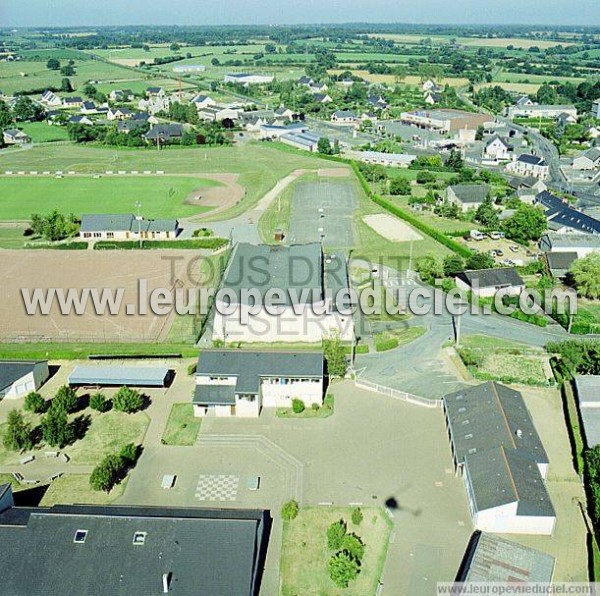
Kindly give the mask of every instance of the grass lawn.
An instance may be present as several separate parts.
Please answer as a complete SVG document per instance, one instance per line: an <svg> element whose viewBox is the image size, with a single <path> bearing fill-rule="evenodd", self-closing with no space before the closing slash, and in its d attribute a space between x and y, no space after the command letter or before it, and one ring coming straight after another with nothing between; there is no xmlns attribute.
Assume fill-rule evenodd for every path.
<svg viewBox="0 0 600 596"><path fill-rule="evenodd" d="M104 505L109 504L122 495L126 485L127 478L117 485L108 493L101 491L96 491L91 488L89 484L89 476L84 474L67 474L51 482L43 498L39 505L47 507L57 504L89 504Z"/></svg>
<svg viewBox="0 0 600 596"><path fill-rule="evenodd" d="M426 332L426 328L422 326L414 326L401 329L396 329L377 334L374 337L375 348L377 352L386 351L409 343L420 337Z"/></svg>
<svg viewBox="0 0 600 596"><path fill-rule="evenodd" d="M68 134L66 127L50 125L44 122L24 122L19 124L19 126L24 132L30 136L33 142L39 143L70 140Z"/></svg>
<svg viewBox="0 0 600 596"><path fill-rule="evenodd" d="M458 351L464 363L476 378L482 380L496 380L510 383L512 382L535 385L547 385L549 379L553 380L551 371L548 361L548 354L541 348L534 348L518 342L507 341L480 335L469 335L464 338Z"/></svg>
<svg viewBox="0 0 600 596"><path fill-rule="evenodd" d="M0 227L0 249L13 249L22 248L25 242L30 240L23 235L24 231L24 227Z"/></svg>
<svg viewBox="0 0 600 596"><path fill-rule="evenodd" d="M332 162L311 155L282 151L263 143L257 143L253 145L209 148L195 147L170 147L160 151L148 149L124 148L119 149L84 145L62 145L59 152L50 145L35 146L30 150L4 153L0 158L0 171L10 170L15 171L74 171L78 173L92 173L123 170L127 171L164 170L166 178L182 174L193 174L200 181L203 173L229 173L239 174L238 183L245 188L246 194L239 204L227 212L219 213L219 219L225 219L241 213L251 207L282 178L297 169L333 168ZM135 187L123 196L126 203L121 210L135 210L135 201L141 196L143 215L151 216L145 211L149 205L139 187ZM185 196L182 188L176 188L177 194L170 200L180 208L175 213L200 213L198 208L181 204ZM165 201L167 187L157 198ZM5 196L2 183L0 179L0 197ZM161 181L154 177L149 180L151 185ZM90 182L101 182L105 179L90 179ZM15 219L15 215L10 212L8 217ZM55 182L66 182L66 177ZM40 210L39 201L36 205L36 211ZM26 217L30 217L32 211L28 211ZM2 211L0 198L0 217ZM140 176L136 183L144 178Z"/></svg>
<svg viewBox="0 0 600 596"><path fill-rule="evenodd" d="M352 510L348 508L330 508L310 507L301 509L296 519L284 522L282 551L280 568L282 581L281 588L281 596L295 596L301 594L336 596L364 596L375 593L383 568L387 551L390 531L390 523L383 511L375 508L363 508L364 519L359 526L354 526L350 520ZM347 523L349 533L356 533L365 544L365 552L360 572L357 578L345 589L338 588L328 576L327 561L334 553L327 548L326 532L329 525L343 518Z"/></svg>
<svg viewBox="0 0 600 596"><path fill-rule="evenodd" d="M190 446L195 444L201 425L201 418L195 417L193 413L193 404L189 403L177 403L172 405L168 420L163 434L161 442L166 445Z"/></svg>
<svg viewBox="0 0 600 596"><path fill-rule="evenodd" d="M280 418L299 419L304 419L327 418L334 414L334 396L328 393L324 399L323 406L318 408L305 408L303 412L299 413L294 413L292 408L277 408L276 412L276 416Z"/></svg>
<svg viewBox="0 0 600 596"><path fill-rule="evenodd" d="M17 492L32 487L30 486L21 484L15 480L12 474L6 473L0 473L0 485L7 484L11 484L13 492Z"/></svg>
<svg viewBox="0 0 600 596"><path fill-rule="evenodd" d="M89 417L89 425L83 437L63 449L69 456L73 465L94 465L106 455L118 452L125 444L132 443L141 444L149 423L149 417L143 412L138 412L134 414L126 414L122 412L112 411L101 414L90 409L68 415L71 422L80 417ZM24 454L7 450L1 445L0 450L0 465L17 465ZM38 458L44 458L43 452L49 449L42 441L27 453L34 455ZM23 412L26 419L34 429L41 422L41 416L27 412ZM4 431L5 423L0 426L0 434Z"/></svg>
<svg viewBox="0 0 600 596"><path fill-rule="evenodd" d="M104 177L97 179L90 177L73 177L57 178L44 176L36 177L32 176L22 177L0 177L0 220L21 220L30 218L32 213L46 213L56 208L65 213L72 213L79 215L85 213L120 213L135 212L135 201L139 198L142 203L141 211L146 218L166 218L192 215L209 210L209 208L184 204L186 197L197 188L211 186L220 186L219 182L193 177L157 176L140 176Z"/></svg>

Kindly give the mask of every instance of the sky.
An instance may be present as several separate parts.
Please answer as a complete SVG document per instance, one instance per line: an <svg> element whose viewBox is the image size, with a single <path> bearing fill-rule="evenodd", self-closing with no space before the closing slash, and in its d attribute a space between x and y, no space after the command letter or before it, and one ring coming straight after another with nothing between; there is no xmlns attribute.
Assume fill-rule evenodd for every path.
<svg viewBox="0 0 600 596"><path fill-rule="evenodd" d="M600 0L470 0L217 0L37 0L0 0L0 27L115 25L208 25L334 23L352 22L454 24L535 24L600 26Z"/></svg>

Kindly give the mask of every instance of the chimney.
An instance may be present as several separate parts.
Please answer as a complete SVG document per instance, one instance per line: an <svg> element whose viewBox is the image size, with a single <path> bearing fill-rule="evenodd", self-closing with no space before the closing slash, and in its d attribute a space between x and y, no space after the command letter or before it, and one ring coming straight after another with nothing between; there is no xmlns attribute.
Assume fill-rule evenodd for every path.
<svg viewBox="0 0 600 596"><path fill-rule="evenodd" d="M169 593L172 574L171 572L167 572L169 573L164 573L162 576L163 591L164 595Z"/></svg>

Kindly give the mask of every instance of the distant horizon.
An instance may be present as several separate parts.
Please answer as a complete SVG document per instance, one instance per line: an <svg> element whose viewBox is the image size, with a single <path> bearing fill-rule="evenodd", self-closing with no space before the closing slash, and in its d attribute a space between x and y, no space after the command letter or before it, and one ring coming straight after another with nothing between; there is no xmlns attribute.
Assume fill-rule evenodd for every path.
<svg viewBox="0 0 600 596"><path fill-rule="evenodd" d="M3 29L20 28L61 28L137 26L278 26L374 24L437 26L514 26L573 27L590 28L600 26L600 11L597 0L546 0L543 4L536 0L505 0L500 4L482 4L481 0L461 0L459 7L444 0L423 0L416 6L407 0L304 0L300 10L296 2L289 0L263 0L259 3L244 2L240 0L222 0L217 4L198 5L194 0L179 0L173 6L151 0L130 0L125 6L120 0L103 0L99 6L92 3L83 5L75 0L29 0L25 3L20 0L3 0L0 9L0 20ZM477 22L484 10L488 22ZM314 20L306 20L308 15L315 15Z"/></svg>

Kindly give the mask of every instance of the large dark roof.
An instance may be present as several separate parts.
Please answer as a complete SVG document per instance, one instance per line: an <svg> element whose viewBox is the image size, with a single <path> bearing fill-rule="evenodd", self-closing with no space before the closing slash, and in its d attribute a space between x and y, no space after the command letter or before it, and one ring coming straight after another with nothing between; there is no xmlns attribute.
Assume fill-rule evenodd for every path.
<svg viewBox="0 0 600 596"><path fill-rule="evenodd" d="M480 203L484 201L491 191L491 187L486 184L460 184L458 185L453 185L449 187L454 193L459 200L463 203Z"/></svg>
<svg viewBox="0 0 600 596"><path fill-rule="evenodd" d="M162 231L176 232L179 227L178 221L174 219L170 220L165 219L153 220L149 220L142 218L138 220L133 214L83 214L81 220L80 232L118 232L131 231L136 233L140 232L164 232Z"/></svg>
<svg viewBox="0 0 600 596"><path fill-rule="evenodd" d="M528 454L532 460L541 463L548 463L547 455L520 392L495 382L489 382L446 395L443 399L457 462L462 463L468 455L492 450L500 446L504 446L510 449L518 449Z"/></svg>
<svg viewBox="0 0 600 596"><path fill-rule="evenodd" d="M303 303L310 303L323 297L323 268L322 249L319 243L285 246L255 245L247 243L237 243L224 276L223 287L233 291L239 304L242 290L257 289L263 298L270 288L284 291L285 304L291 304L291 291L295 291L299 299L303 290L308 290L304 297Z"/></svg>
<svg viewBox="0 0 600 596"><path fill-rule="evenodd" d="M550 252L545 254L548 265L548 267L554 277L562 277L566 275L574 261L578 258L577 252Z"/></svg>
<svg viewBox="0 0 600 596"><path fill-rule="evenodd" d="M84 596L144 596L163 594L163 574L170 574L170 592L174 595L253 596L258 593L259 569L267 538L268 512L257 510L174 509L141 507L57 506L50 509L26 509L12 508L0 514L0 537L4 546L0 555L3 594L37 596L62 596L69 593ZM73 542L76 530L87 530L85 542L80 544ZM133 545L134 532L146 532L144 545Z"/></svg>
<svg viewBox="0 0 600 596"><path fill-rule="evenodd" d="M518 161L529 164L534 165L545 166L546 162L541 157L529 154L522 154L518 157Z"/></svg>
<svg viewBox="0 0 600 596"><path fill-rule="evenodd" d="M508 268L497 268L477 270L470 270L459 273L456 277L472 287L476 280L480 288L499 287L523 286L524 282L518 273L515 268L510 267Z"/></svg>
<svg viewBox="0 0 600 596"><path fill-rule="evenodd" d="M196 375L221 376L234 376L238 378L235 388L236 393L258 393L262 377L292 377L296 378L311 377L322 377L324 366L323 354L319 352L267 352L236 350L205 350L200 353L196 371Z"/></svg>
<svg viewBox="0 0 600 596"><path fill-rule="evenodd" d="M536 195L536 202L540 203L546 209L546 216L552 225L562 227L568 227L580 232L595 234L600 234L600 221L574 209L561 199L547 191L544 191Z"/></svg>
<svg viewBox="0 0 600 596"><path fill-rule="evenodd" d="M555 513L537 464L528 454L518 449L506 448L502 446L491 451L472 454L467 456L465 460L465 467L473 492L474 504L478 512L517 502L517 516L530 516L553 517Z"/></svg>
<svg viewBox="0 0 600 596"><path fill-rule="evenodd" d="M169 140L172 138L180 138L183 133L183 129L182 125L170 123L168 124L157 124L143 136L149 140L154 140L158 139L163 140Z"/></svg>
<svg viewBox="0 0 600 596"><path fill-rule="evenodd" d="M0 362L0 391L1 391L9 387L14 383L26 375L32 372L37 364L44 361L11 361L5 360Z"/></svg>

